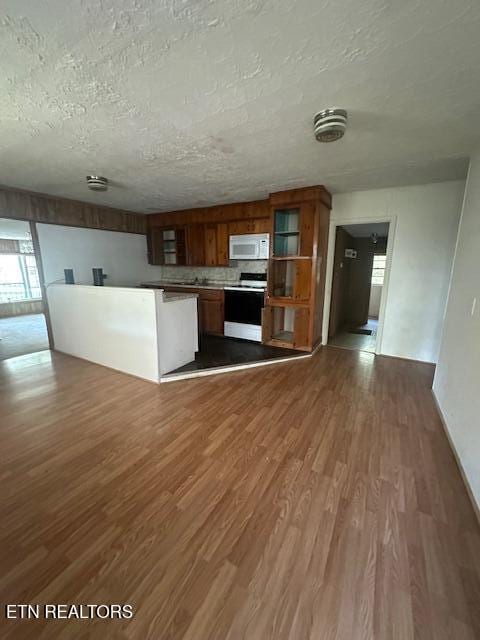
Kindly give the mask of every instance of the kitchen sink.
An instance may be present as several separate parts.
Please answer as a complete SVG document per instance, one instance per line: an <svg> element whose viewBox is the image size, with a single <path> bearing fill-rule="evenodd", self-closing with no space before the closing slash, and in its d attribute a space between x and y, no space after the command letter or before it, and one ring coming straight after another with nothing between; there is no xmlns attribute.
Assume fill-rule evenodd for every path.
<svg viewBox="0 0 480 640"><path fill-rule="evenodd" d="M183 281L179 281L171 284L184 285L197 286L201 287L202 286L207 286L210 284L208 280L196 280L198 281L190 280L187 280Z"/></svg>

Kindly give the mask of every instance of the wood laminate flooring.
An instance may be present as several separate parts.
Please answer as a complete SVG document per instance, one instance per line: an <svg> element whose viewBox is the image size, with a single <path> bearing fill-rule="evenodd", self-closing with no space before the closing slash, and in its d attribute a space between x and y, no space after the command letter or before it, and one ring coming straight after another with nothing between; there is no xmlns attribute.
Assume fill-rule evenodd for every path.
<svg viewBox="0 0 480 640"><path fill-rule="evenodd" d="M64 355L44 352L0 363L1 603L131 603L135 613L133 620L1 620L1 639L230 640L425 639L473 640L480 637L480 531L434 405L430 389L433 369L430 365L378 357L366 353L326 347L308 360L158 386Z"/></svg>

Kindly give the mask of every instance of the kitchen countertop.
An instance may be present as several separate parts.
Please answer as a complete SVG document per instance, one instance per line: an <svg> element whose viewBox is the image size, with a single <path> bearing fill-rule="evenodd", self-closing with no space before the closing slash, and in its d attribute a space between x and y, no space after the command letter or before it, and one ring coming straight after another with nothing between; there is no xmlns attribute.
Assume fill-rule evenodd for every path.
<svg viewBox="0 0 480 640"><path fill-rule="evenodd" d="M172 287L190 289L188 288L213 289L221 290L228 286L238 286L238 282L233 282L229 281L214 283L205 284L197 283L179 283L168 281L152 281L148 282L142 282L141 285L143 287L159 288L166 287Z"/></svg>
<svg viewBox="0 0 480 640"><path fill-rule="evenodd" d="M163 291L163 302L170 302L187 299L194 298L198 298L198 294L192 293L185 293L167 292Z"/></svg>

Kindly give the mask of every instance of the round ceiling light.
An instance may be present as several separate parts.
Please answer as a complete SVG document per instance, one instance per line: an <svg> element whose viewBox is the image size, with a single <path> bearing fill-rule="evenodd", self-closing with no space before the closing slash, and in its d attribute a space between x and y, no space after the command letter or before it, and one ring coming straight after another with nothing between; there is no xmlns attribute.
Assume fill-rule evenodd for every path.
<svg viewBox="0 0 480 640"><path fill-rule="evenodd" d="M86 176L87 185L89 189L96 191L106 191L108 188L108 182L107 178L100 176L92 175L88 175L90 176Z"/></svg>
<svg viewBox="0 0 480 640"><path fill-rule="evenodd" d="M323 110L316 114L314 118L314 131L317 141L322 142L332 142L341 139L345 132L347 124L347 110L332 108Z"/></svg>

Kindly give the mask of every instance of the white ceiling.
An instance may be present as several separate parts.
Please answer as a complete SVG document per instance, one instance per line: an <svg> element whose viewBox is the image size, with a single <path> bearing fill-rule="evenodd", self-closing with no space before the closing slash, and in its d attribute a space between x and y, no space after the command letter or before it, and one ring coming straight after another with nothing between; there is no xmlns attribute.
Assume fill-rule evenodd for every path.
<svg viewBox="0 0 480 640"><path fill-rule="evenodd" d="M265 197L271 191L315 184L341 191L463 178L469 153L480 140L480 2L470 0L227 0L3 0L0 12L0 183L139 211L166 210ZM344 139L334 144L317 144L312 133L313 114L331 105L348 109L349 125ZM89 193L84 184L84 175L99 172L115 182L106 194Z"/></svg>
<svg viewBox="0 0 480 640"><path fill-rule="evenodd" d="M24 221L0 218L0 238L7 239L30 239L30 228L29 223Z"/></svg>
<svg viewBox="0 0 480 640"><path fill-rule="evenodd" d="M366 238L370 237L374 232L380 237L384 237L388 236L389 223L364 223L366 224L346 225L342 225L342 228L353 237L362 238Z"/></svg>

